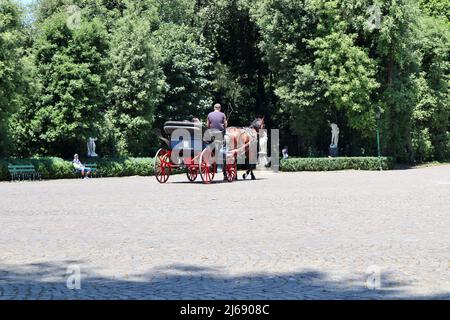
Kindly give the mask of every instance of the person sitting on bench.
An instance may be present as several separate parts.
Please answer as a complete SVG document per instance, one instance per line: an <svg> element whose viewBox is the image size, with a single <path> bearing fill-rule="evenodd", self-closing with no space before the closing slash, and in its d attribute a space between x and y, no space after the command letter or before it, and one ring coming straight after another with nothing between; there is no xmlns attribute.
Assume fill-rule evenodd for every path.
<svg viewBox="0 0 450 320"><path fill-rule="evenodd" d="M87 178L89 178L89 174L91 173L91 170L83 165L79 159L78 153L74 155L74 159L72 162L74 167L77 172L81 172L82 177L86 179Z"/></svg>

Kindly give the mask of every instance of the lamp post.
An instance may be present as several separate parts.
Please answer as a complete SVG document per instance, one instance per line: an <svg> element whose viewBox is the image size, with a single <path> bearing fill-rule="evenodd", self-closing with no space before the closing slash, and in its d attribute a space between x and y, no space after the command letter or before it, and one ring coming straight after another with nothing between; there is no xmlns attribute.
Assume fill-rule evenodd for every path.
<svg viewBox="0 0 450 320"><path fill-rule="evenodd" d="M378 153L379 167L381 172L383 170L382 165L381 158L381 154L380 135L380 126L381 112L381 108L378 106L376 114L377 124L377 145Z"/></svg>

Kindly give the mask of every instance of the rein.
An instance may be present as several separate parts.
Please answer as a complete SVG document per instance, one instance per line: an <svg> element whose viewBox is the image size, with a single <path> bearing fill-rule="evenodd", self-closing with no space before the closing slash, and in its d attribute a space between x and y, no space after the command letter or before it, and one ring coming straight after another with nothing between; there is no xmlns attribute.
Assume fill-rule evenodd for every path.
<svg viewBox="0 0 450 320"><path fill-rule="evenodd" d="M228 112L226 113L228 113L226 117L227 124L229 122L229 118L230 120L232 113L233 115L234 110L232 106L232 105L229 104Z"/></svg>

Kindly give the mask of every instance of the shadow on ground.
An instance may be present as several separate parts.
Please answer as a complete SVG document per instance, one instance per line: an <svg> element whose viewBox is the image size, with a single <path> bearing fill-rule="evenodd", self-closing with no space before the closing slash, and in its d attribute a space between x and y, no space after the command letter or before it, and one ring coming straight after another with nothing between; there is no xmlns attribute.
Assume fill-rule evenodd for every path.
<svg viewBox="0 0 450 320"><path fill-rule="evenodd" d="M218 299L266 300L305 299L450 299L450 293L432 296L415 296L406 293L410 283L404 283L393 280L392 275L383 273L380 290L369 290L366 286L367 275L361 274L351 278L332 279L329 275L315 270L303 270L295 273L283 274L253 274L238 276L227 276L223 268L208 268L192 265L171 265L154 268L144 274L132 275L124 275L119 278L95 275L95 270L87 270L81 261L66 261L58 263L45 263L16 266L0 265L0 300L43 299L43 300L56 299L153 299L157 300L174 299L190 300L197 299L203 300ZM69 290L66 283L70 275L67 268L80 265L81 275L81 290ZM69 281L72 285L77 282Z"/></svg>
<svg viewBox="0 0 450 320"><path fill-rule="evenodd" d="M269 180L266 178L257 178L254 180L253 180L249 178L244 180L245 179L239 179L232 182L226 181L222 179L220 181L220 179L216 177L214 181L210 184L223 184L238 183L242 183L258 181ZM204 183L199 177L197 180L193 182L187 181L177 181L171 182L169 179L168 183L177 184L204 184Z"/></svg>

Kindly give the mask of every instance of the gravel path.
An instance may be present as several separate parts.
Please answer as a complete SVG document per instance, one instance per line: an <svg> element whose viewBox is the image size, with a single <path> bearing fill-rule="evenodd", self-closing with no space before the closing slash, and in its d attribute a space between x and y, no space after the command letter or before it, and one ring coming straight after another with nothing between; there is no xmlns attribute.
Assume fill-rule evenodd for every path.
<svg viewBox="0 0 450 320"><path fill-rule="evenodd" d="M343 172L278 174L257 172L258 181L242 181L209 185L186 183L186 176L171 177L167 185L159 185L154 178L142 177L14 183L0 183L0 299L261 299L331 299L450 298L450 165L426 168L381 172L347 171ZM75 272L81 271L81 290L70 290L66 284L74 279L67 272Z"/></svg>

